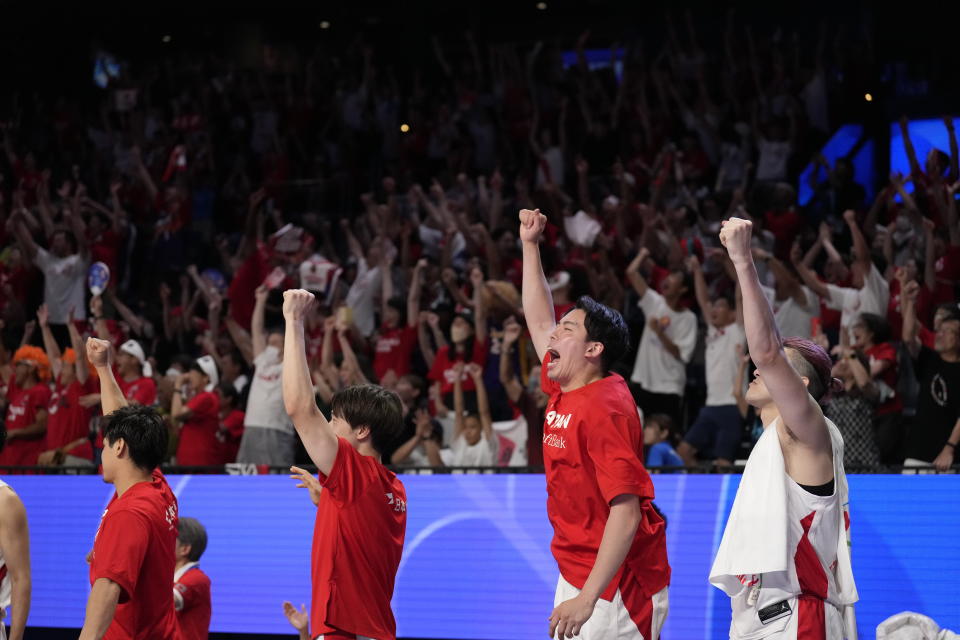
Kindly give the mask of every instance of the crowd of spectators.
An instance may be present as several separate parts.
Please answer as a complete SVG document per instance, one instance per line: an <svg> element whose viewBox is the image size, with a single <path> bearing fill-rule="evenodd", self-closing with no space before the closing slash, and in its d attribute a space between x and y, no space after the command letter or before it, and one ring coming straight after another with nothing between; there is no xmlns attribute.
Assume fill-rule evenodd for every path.
<svg viewBox="0 0 960 640"><path fill-rule="evenodd" d="M633 333L631 355L615 367L629 382L645 419L651 466L727 465L744 458L758 432L757 419L742 398L750 373L735 278L717 240L720 221L731 214L753 220L756 256L782 335L814 338L835 354L838 384L826 409L847 439L845 456L851 469L908 463L950 467L960 432L960 237L955 200L958 154L951 118L944 119L951 147L917 159L904 126L912 172L893 176L878 194L855 182L849 158L828 162L816 154L848 106L843 78L855 73L864 53L827 24L814 33L757 35L731 13L717 41L702 45L692 19L666 21L662 46L613 44L607 63L587 62L591 36L527 46L483 41L467 32L453 47L436 37L424 66L402 76L376 42L358 40L337 55L269 46L255 69L216 54L123 66L94 108L71 98L12 95L2 132L6 161L0 164L0 296L2 388L7 442L0 465L96 465L99 394L80 345L86 334L115 343L117 377L130 401L158 407L170 423L170 463L200 467L235 463L287 466L305 459L281 400L281 290L301 286L318 295L306 336L318 402L325 411L334 391L355 383L374 382L398 392L406 412L406 432L384 461L399 467L539 465L544 403L537 360L523 326L516 210L537 207L550 219L542 253L558 317L584 294L623 312ZM797 176L813 157L813 199L802 207L797 202ZM99 261L110 270L104 290L88 288L88 268ZM573 64L564 64L564 45L573 50Z"/></svg>

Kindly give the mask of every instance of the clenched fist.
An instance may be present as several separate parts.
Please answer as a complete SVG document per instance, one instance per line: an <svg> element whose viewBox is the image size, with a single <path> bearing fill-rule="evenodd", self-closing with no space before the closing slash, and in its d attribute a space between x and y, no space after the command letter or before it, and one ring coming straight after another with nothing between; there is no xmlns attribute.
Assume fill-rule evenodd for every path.
<svg viewBox="0 0 960 640"><path fill-rule="evenodd" d="M109 367L111 360L111 347L109 341L91 337L86 342L87 357L95 367L100 368Z"/></svg>
<svg viewBox="0 0 960 640"><path fill-rule="evenodd" d="M519 213L520 226L519 231L520 241L537 244L546 226L546 216L540 213L539 209L532 210L526 209L522 209Z"/></svg>
<svg viewBox="0 0 960 640"><path fill-rule="evenodd" d="M752 222L739 218L733 217L728 220L722 221L722 227L720 233L720 241L727 251L734 264L742 264L752 260L751 242Z"/></svg>
<svg viewBox="0 0 960 640"><path fill-rule="evenodd" d="M289 321L301 321L305 318L315 299L314 293L301 289L291 289L283 292L283 306L282 310L285 319Z"/></svg>

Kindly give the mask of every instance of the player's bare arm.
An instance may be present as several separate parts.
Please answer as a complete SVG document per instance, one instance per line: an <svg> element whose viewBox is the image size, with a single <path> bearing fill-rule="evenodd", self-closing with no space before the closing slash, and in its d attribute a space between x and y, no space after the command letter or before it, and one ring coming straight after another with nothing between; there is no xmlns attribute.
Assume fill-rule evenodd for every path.
<svg viewBox="0 0 960 640"><path fill-rule="evenodd" d="M540 213L539 209L534 210L522 209L519 213L520 226L519 233L523 251L522 301L525 319L539 359L543 360L551 334L556 324L552 297L542 267L538 243L546 225L546 216Z"/></svg>
<svg viewBox="0 0 960 640"><path fill-rule="evenodd" d="M109 341L91 337L86 342L87 357L96 369L100 382L101 389L100 398L103 414L108 415L118 409L128 405L127 400L122 393L114 375L112 367L112 348Z"/></svg>
<svg viewBox="0 0 960 640"><path fill-rule="evenodd" d="M299 289L284 291L283 312L286 324L282 376L282 391L285 408L291 418L311 460L324 475L330 472L337 454L338 441L329 423L317 406L306 355L304 332L305 319L314 301L314 295L307 291Z"/></svg>
<svg viewBox="0 0 960 640"><path fill-rule="evenodd" d="M99 640L103 637L111 623L122 591L120 585L106 578L99 578L93 584L88 600L84 624L78 640Z"/></svg>
<svg viewBox="0 0 960 640"><path fill-rule="evenodd" d="M11 601L10 640L22 640L31 604L31 569L29 535L26 511L20 498L9 488L0 489L0 548L11 582Z"/></svg>
<svg viewBox="0 0 960 640"><path fill-rule="evenodd" d="M780 416L782 425L788 430L791 440L806 449L822 453L830 451L831 443L822 410L819 405L807 391L805 382L790 364L783 349L781 337L775 323L773 313L763 294L753 259L751 248L752 222L739 218L723 221L720 236L721 242L727 250L736 270L743 301L744 325L749 352Z"/></svg>

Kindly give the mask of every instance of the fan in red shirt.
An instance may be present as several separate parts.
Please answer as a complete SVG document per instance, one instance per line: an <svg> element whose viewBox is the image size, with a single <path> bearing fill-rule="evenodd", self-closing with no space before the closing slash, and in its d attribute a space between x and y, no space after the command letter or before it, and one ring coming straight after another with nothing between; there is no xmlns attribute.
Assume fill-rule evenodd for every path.
<svg viewBox="0 0 960 640"><path fill-rule="evenodd" d="M316 405L304 342L304 321L314 300L313 294L303 290L284 291L283 312L286 324L282 383L283 401L309 456L319 470L319 481L324 491L319 495L311 555L312 596L310 637L339 638L369 637L378 640L396 640L396 624L390 605L402 551L406 524L406 492L400 480L380 463L380 455L402 431L402 404L396 394L374 385L358 385L339 390L331 399L331 418L328 422Z"/></svg>
<svg viewBox="0 0 960 640"><path fill-rule="evenodd" d="M176 549L176 570L174 576L173 597L177 623L180 633L181 640L207 640L212 612L211 601L211 583L209 577L199 568L199 561L207 545L207 534L202 524L194 518L182 517L179 521Z"/></svg>
<svg viewBox="0 0 960 640"><path fill-rule="evenodd" d="M219 397L214 391L219 381L219 374L213 357L205 354L193 363L189 371L179 376L175 383L171 408L171 416L179 431L179 440L176 453L177 464L185 466L211 466L220 465L222 458L222 448L217 436L219 429ZM189 400L183 399L186 393L190 394Z"/></svg>
<svg viewBox="0 0 960 640"><path fill-rule="evenodd" d="M657 639L666 615L670 570L666 555L665 522L652 505L653 485L642 463L643 436L637 408L624 380L608 368L629 349L629 333L621 314L585 296L557 323L554 316L552 299L541 266L538 243L546 223L545 215L526 209L519 213L524 258L523 309L533 343L542 362L541 385L550 398L544 422L543 453L548 492L547 513L555 532L551 547L560 571L549 631L550 637L618 637L640 633L645 638ZM628 615L624 616L616 603L621 601Z"/></svg>
<svg viewBox="0 0 960 640"><path fill-rule="evenodd" d="M129 403L134 403L144 406L153 406L157 400L157 389L156 384L152 377L152 369L145 356L144 350L136 340L130 339L120 346L120 352L117 357L117 372L119 376L118 383L124 396Z"/></svg>
<svg viewBox="0 0 960 640"><path fill-rule="evenodd" d="M178 507L176 499L158 467L167 451L167 428L155 409L128 404L121 393L111 367L111 347L108 341L91 338L86 342L87 356L96 369L101 385L101 402L105 418L102 466L104 481L113 485L116 491L102 517L90 556L90 593L80 640L179 640L171 584L175 568L175 550L178 528Z"/></svg>
<svg viewBox="0 0 960 640"><path fill-rule="evenodd" d="M50 392L47 382L50 376L49 360L43 350L34 346L22 346L14 353L12 373L8 368L4 373L4 377L8 382L5 427L7 432L5 448L0 453L0 466L36 466L38 457L44 450Z"/></svg>
<svg viewBox="0 0 960 640"><path fill-rule="evenodd" d="M216 389L219 403L217 439L220 443L221 457L221 464L228 464L236 461L244 430L245 412L237 407L241 406L241 399L240 394L232 384L227 382L221 382Z"/></svg>
<svg viewBox="0 0 960 640"><path fill-rule="evenodd" d="M388 277L381 278L382 284L381 298L383 302L381 312L382 324L375 345L373 368L378 380L383 381L391 370L395 380L411 372L412 357L417 341L417 325L419 313L421 281L422 273L427 265L426 259L420 259L415 267L406 303L406 313L404 313L402 299L393 297L393 288L392 279Z"/></svg>

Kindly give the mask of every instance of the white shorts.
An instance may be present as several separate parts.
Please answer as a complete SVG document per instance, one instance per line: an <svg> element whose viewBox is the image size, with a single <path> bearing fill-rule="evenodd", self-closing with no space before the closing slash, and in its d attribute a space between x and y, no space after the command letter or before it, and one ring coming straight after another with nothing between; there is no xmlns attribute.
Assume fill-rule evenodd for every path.
<svg viewBox="0 0 960 640"><path fill-rule="evenodd" d="M610 602L600 598L595 605L593 613L574 638L581 640L658 640L668 612L669 601L668 588L664 588L645 601L628 595L626 603L619 588ZM566 581L561 575L558 580L555 596L555 606L578 595L581 591ZM649 621L650 629L640 629L636 620ZM641 622L642 626L646 627L648 622Z"/></svg>

